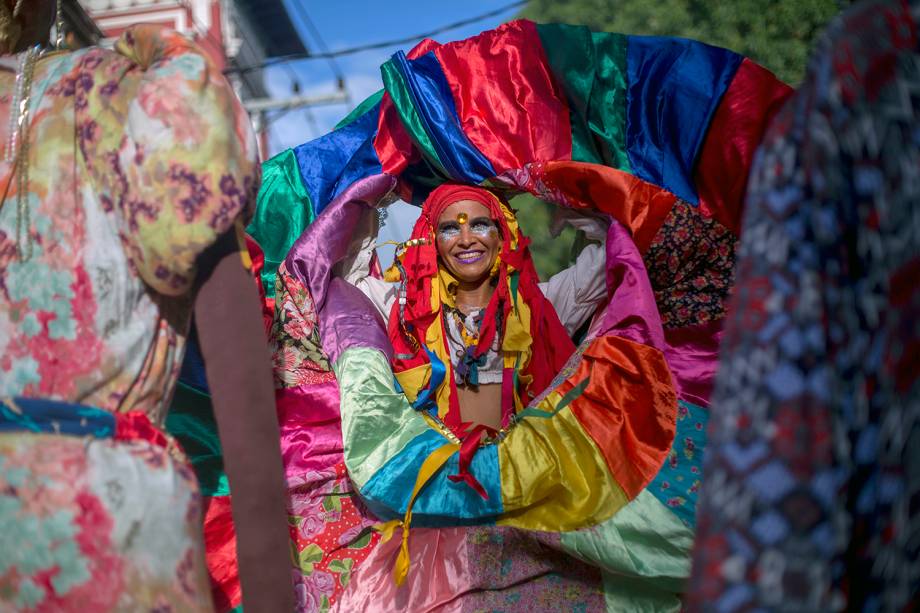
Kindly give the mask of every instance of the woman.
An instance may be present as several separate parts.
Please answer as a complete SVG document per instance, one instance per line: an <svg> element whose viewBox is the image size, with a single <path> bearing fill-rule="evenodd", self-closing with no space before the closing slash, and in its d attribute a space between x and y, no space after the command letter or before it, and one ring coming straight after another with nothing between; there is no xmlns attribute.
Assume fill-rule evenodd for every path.
<svg viewBox="0 0 920 613"><path fill-rule="evenodd" d="M431 347L449 371L441 384L445 392L432 391L447 404L442 419L461 440L468 431L493 435L509 425L513 415L549 382L575 348L570 338L593 313L606 296L604 244L588 244L573 267L540 284L526 247L529 241L521 234L509 205L491 190L447 182L434 190L422 206L422 213L406 249L393 271L407 276L397 285L368 276L349 277L390 323L390 335L395 350L394 369L410 400L417 401L419 390L412 389L412 371L427 359L427 353L417 351L407 359L412 347L427 345L426 332L433 324L443 339L440 347ZM581 217L572 222L588 232L588 238L603 243L607 225L597 218ZM434 290L441 305L436 311L411 308L422 301ZM521 310L530 309L532 342L513 333L526 326ZM397 295L405 291L408 310L397 308ZM512 280L525 303L517 304L511 296ZM518 389L512 388L515 378L522 382Z"/></svg>
<svg viewBox="0 0 920 613"><path fill-rule="evenodd" d="M773 109L789 92L767 72L735 54L686 40L623 36L568 26L517 21L466 40L440 45L431 41L392 57L381 69L386 90L371 98L331 133L279 155L264 166L267 179L250 232L266 253L262 279L276 306L272 332L285 460L292 500L290 523L297 553L299 606L305 610L678 610L689 565L709 391L730 276L739 205L752 147ZM484 191L450 195L430 188L445 181L529 192L566 210L596 210L610 216L600 269L566 284L569 292L538 284L514 216ZM394 192L425 209L386 282L370 279L373 234L359 229ZM577 349L568 335L598 307ZM601 287L601 299L579 300L575 288ZM355 235L365 236L364 250L348 248ZM587 312L570 315L567 300ZM580 264L559 278L579 277Z"/></svg>
<svg viewBox="0 0 920 613"><path fill-rule="evenodd" d="M235 237L238 220L248 213L259 178L254 139L245 116L222 76L187 39L151 26L130 28L110 51L95 47L72 53L42 51L33 45L47 39L54 11L52 2L0 2L0 7L0 133L3 149L0 231L0 518L7 539L0 564L0 608L22 610L213 609L201 538L201 501L193 474L180 449L160 430L181 363L190 319L195 310L220 426L227 470L238 497L234 499L246 610L280 611L292 608L276 424L257 301Z"/></svg>

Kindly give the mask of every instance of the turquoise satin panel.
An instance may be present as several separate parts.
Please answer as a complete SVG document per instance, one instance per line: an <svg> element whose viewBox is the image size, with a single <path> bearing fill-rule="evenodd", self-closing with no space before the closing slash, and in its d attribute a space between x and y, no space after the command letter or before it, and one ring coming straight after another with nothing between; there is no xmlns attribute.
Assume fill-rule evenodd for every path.
<svg viewBox="0 0 920 613"><path fill-rule="evenodd" d="M201 495L206 496L220 496L229 495L230 490L223 464L221 447L210 397L192 387L179 382L176 388L169 412L165 421L165 429L178 440L191 463L200 485Z"/></svg>
<svg viewBox="0 0 920 613"><path fill-rule="evenodd" d="M593 32L586 27L561 24L537 24L537 30L547 55L548 62L555 78L563 85L569 107L572 136L572 160L606 165L627 172L631 171L626 145L626 61L627 39L625 35L605 32Z"/></svg>
<svg viewBox="0 0 920 613"><path fill-rule="evenodd" d="M384 94L384 90L382 89L372 94L351 111L346 117L336 124L333 130L337 130L352 123L379 103L380 103Z"/></svg>
<svg viewBox="0 0 920 613"><path fill-rule="evenodd" d="M265 263L260 277L267 297L274 297L277 270L287 255L290 248L304 230L315 219L315 211L309 195L304 185L294 151L289 149L262 163L262 183L259 191L255 215L246 230L256 240L264 252Z"/></svg>
<svg viewBox="0 0 920 613"><path fill-rule="evenodd" d="M503 512L497 448L494 444L477 450L470 467L470 473L484 486L489 500L484 499L465 483L454 483L447 477L458 472L459 452L455 453L420 492L413 506L413 525L432 526L494 523L494 518ZM430 429L414 439L395 457L381 467L360 491L363 498L374 513L385 518L401 517L405 512L416 478L423 462L431 453L448 442L440 433Z"/></svg>
<svg viewBox="0 0 920 613"><path fill-rule="evenodd" d="M345 463L351 479L359 489L365 485L375 471L396 455L411 441L421 434L431 429L423 418L412 409L403 393L396 391L392 371L386 356L377 349L367 348L352 348L343 352L333 367L340 387L340 407ZM405 486L409 490L413 487L411 483Z"/></svg>
<svg viewBox="0 0 920 613"><path fill-rule="evenodd" d="M698 494L702 479L703 450L706 444L706 432L709 415L707 410L699 406L680 400L678 404L678 410L675 437L670 454L654 480L648 485L648 490L684 522L689 527L695 527Z"/></svg>

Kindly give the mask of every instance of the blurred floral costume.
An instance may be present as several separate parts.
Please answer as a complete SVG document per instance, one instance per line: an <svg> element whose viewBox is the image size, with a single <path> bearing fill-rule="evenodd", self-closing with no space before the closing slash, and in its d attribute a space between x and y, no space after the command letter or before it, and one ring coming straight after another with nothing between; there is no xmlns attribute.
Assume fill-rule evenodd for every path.
<svg viewBox="0 0 920 613"><path fill-rule="evenodd" d="M244 215L259 181L255 144L248 122L225 79L187 39L153 26L129 28L111 51L98 48L46 55L31 62L27 90L16 74L32 52L3 58L0 74L0 118L0 140L5 146L0 172L5 202L0 214L0 517L8 539L0 565L0 600L18 610L100 610L172 607L208 611L212 606L201 531L201 501L194 475L179 448L160 430L179 371L190 317L196 257ZM28 139L19 128L17 105L27 109Z"/></svg>

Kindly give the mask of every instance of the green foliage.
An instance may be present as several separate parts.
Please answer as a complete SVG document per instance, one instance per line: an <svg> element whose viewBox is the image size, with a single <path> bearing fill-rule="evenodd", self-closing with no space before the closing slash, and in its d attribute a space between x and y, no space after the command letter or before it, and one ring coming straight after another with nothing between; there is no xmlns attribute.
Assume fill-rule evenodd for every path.
<svg viewBox="0 0 920 613"><path fill-rule="evenodd" d="M803 76L807 57L815 37L848 0L733 0L729 1L687 0L530 0L520 16L539 22L555 22L585 25L593 29L633 34L676 36L687 37L734 50L769 68L781 79L795 85Z"/></svg>

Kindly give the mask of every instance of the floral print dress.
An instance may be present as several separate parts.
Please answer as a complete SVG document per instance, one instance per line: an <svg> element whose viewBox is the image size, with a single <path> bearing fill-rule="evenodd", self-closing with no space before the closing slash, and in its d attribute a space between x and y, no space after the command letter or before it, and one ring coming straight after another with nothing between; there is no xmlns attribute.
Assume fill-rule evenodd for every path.
<svg viewBox="0 0 920 613"><path fill-rule="evenodd" d="M0 398L22 397L79 403L117 414L143 414L156 426L162 425L183 357L192 304L196 257L245 215L259 183L256 146L248 120L220 72L185 38L155 26L129 28L112 51L96 48L42 57L35 65L30 99L29 180L24 186L16 178L9 155L0 164L0 187L5 195L0 214ZM212 607L201 536L201 502L193 473L175 448L137 441L19 432L0 432L0 610L207 610ZM0 143L9 143L16 81L16 58L5 58L0 74ZM17 223L25 224L32 257L21 256L16 241ZM26 215L18 208L19 188L25 190Z"/></svg>

